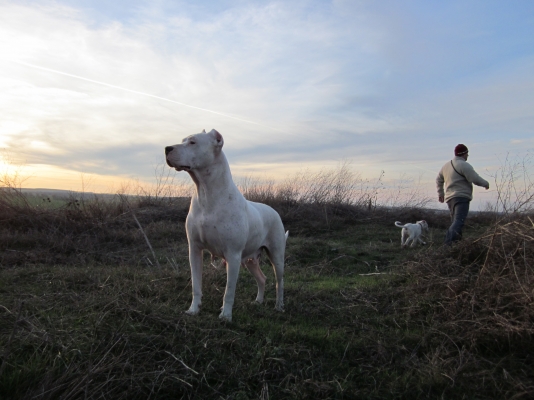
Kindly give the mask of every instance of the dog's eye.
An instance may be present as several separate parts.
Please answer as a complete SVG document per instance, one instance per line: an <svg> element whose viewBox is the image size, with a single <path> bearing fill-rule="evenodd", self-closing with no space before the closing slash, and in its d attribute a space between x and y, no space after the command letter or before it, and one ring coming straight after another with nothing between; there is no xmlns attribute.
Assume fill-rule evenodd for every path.
<svg viewBox="0 0 534 400"><path fill-rule="evenodd" d="M188 142L193 145L196 144L196 143L197 142L193 141Z"/></svg>

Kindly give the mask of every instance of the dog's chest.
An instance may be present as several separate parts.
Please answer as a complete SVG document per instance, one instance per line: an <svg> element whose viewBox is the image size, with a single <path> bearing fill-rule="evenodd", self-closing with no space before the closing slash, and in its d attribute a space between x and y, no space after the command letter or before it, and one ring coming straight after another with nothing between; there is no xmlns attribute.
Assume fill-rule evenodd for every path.
<svg viewBox="0 0 534 400"><path fill-rule="evenodd" d="M188 216L187 225L188 232L199 242L207 247L224 248L226 243L235 239L236 236L243 236L245 228L241 217L227 211L220 213L197 211L199 212L190 212Z"/></svg>

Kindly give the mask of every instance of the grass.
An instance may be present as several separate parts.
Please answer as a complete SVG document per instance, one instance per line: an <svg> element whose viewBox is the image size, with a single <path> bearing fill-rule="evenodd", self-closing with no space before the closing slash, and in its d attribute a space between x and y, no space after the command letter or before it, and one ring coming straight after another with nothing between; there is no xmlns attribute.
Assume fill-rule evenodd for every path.
<svg viewBox="0 0 534 400"><path fill-rule="evenodd" d="M247 271L240 271L232 324L218 320L226 279L225 272L205 265L202 312L194 318L184 314L192 298L184 228L187 203L169 205L167 201L122 204L120 199L113 203L88 203L44 211L31 204L0 210L3 223L0 233L0 398L76 399L80 398L129 399L203 398L226 399L269 399L528 398L534 394L532 290L531 226L525 216L515 222L494 224L489 218L470 216L464 243L449 250L440 246L448 217L426 210L305 207L278 207L289 233L285 280L285 313L274 311L275 295L273 269L264 262L262 268L268 278L265 305L251 303L257 293L254 280ZM424 217L432 227L429 246L400 250L400 230L393 225L394 220L413 221ZM132 208L155 251L159 268L131 214Z"/></svg>

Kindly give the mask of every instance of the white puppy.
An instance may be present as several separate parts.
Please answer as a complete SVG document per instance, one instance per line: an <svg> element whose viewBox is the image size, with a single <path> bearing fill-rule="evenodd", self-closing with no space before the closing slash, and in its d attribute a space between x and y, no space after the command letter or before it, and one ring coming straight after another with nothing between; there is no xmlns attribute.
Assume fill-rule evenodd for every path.
<svg viewBox="0 0 534 400"><path fill-rule="evenodd" d="M249 270L255 278L258 288L256 302L263 303L266 277L260 269L259 262L261 250L265 249L274 269L276 281L276 309L283 312L283 280L285 247L288 232L284 233L284 228L279 214L272 208L264 204L247 201L233 182L228 162L222 150L224 141L222 135L215 130L185 137L181 144L165 147L166 163L178 171L187 171L196 185L186 222L186 227L189 249L193 297L191 305L187 313L193 315L198 313L201 305L202 289L203 250L207 250L214 256L223 258L227 273L227 283L220 318L231 321L237 280L241 264Z"/></svg>
<svg viewBox="0 0 534 400"><path fill-rule="evenodd" d="M422 240L423 232L428 231L428 224L424 219L415 223L402 224L400 221L395 222L395 226L402 228L401 235L401 247L407 246L410 242L412 248L418 241L422 244L427 244Z"/></svg>

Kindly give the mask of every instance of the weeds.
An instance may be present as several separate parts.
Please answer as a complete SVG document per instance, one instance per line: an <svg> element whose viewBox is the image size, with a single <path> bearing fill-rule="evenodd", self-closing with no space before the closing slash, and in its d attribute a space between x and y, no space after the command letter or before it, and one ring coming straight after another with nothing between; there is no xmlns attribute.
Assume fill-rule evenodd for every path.
<svg viewBox="0 0 534 400"><path fill-rule="evenodd" d="M99 398L127 399L168 398L269 399L500 398L528 398L534 396L533 299L534 226L528 214L516 212L517 218L501 219L492 214L470 217L464 242L449 250L430 240L430 246L400 250L399 230L392 225L395 220L413 221L424 218L434 230L430 235L439 237L448 223L448 215L414 207L387 207L375 196L380 184L360 180L342 167L333 185L325 185L334 175L315 175L316 192L303 190L311 184L301 177L284 185L247 180L241 186L249 198L270 203L279 211L290 234L288 241L285 280L286 312L274 312L274 275L265 263L261 264L267 278L265 305L250 304L256 291L253 277L242 270L237 289L233 324L222 323L217 317L226 283L225 271L205 267L202 315L195 317L184 315L191 298L184 222L189 199L168 192L162 179L157 193L130 195L127 190L108 198L74 194L68 199L45 207L14 187L0 191L0 398L56 399Z"/></svg>
<svg viewBox="0 0 534 400"><path fill-rule="evenodd" d="M499 213L501 217L521 213L527 213L532 211L534 207L534 183L532 176L533 161L531 152L527 152L526 156L520 157L507 154L499 169L492 175L497 193L497 201L493 204L488 204L486 208L490 211L495 213Z"/></svg>
<svg viewBox="0 0 534 400"><path fill-rule="evenodd" d="M470 376L482 377L484 381L474 380L473 385L478 384L478 396L510 398L531 397L534 393L533 355L534 349L532 339L534 332L534 293L531 286L534 281L534 225L528 216L523 216L513 221L505 223L498 222L488 228L487 232L479 237L460 244L451 250L443 249L433 254L433 258L422 256L406 264L406 269L414 283L406 289L408 317L413 322L427 325L424 341L438 344L432 356L435 369L446 375L453 383Z"/></svg>

